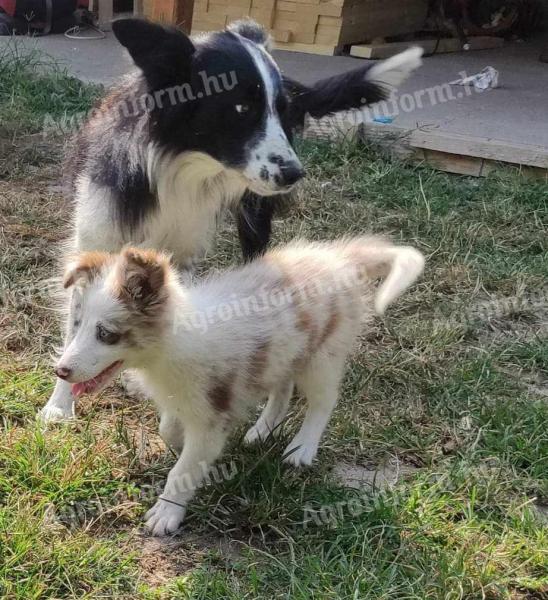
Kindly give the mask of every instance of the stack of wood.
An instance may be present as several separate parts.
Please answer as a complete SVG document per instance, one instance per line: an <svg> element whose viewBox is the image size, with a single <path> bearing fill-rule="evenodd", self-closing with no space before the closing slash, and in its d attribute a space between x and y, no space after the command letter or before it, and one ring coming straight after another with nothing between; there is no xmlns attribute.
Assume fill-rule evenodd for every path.
<svg viewBox="0 0 548 600"><path fill-rule="evenodd" d="M192 27L192 33L223 29L231 21L248 16L262 24L271 34L278 48L332 55L345 45L378 38L412 33L421 29L425 21L428 7L428 0L195 0Z"/></svg>

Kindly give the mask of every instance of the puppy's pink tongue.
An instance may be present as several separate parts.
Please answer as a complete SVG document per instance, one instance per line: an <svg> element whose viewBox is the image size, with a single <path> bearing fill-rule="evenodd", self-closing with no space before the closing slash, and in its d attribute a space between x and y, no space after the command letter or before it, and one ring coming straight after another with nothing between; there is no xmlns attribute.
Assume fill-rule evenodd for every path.
<svg viewBox="0 0 548 600"><path fill-rule="evenodd" d="M93 378L79 383L72 384L71 389L73 395L77 398L86 393L93 393L103 385L117 370L122 365L122 361L116 361Z"/></svg>
<svg viewBox="0 0 548 600"><path fill-rule="evenodd" d="M100 376L96 377L86 381L74 384L71 386L72 394L77 398L84 394L89 393L93 393L99 386L101 382Z"/></svg>
<svg viewBox="0 0 548 600"><path fill-rule="evenodd" d="M73 395L78 398L84 394L88 391L89 391L90 385L90 381L85 381L87 382L83 382L77 383L72 385L71 390Z"/></svg>

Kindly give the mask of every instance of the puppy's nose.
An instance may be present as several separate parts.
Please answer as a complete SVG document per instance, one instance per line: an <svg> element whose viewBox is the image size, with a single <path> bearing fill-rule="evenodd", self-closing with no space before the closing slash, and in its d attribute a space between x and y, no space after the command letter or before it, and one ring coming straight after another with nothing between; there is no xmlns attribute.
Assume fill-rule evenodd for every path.
<svg viewBox="0 0 548 600"><path fill-rule="evenodd" d="M294 184L301 179L305 175L304 170L300 163L294 161L290 161L284 163L280 165L280 169L282 178L284 185L290 186Z"/></svg>
<svg viewBox="0 0 548 600"><path fill-rule="evenodd" d="M71 375L72 371L71 369L63 367L59 367L55 368L55 373L58 377L62 379L66 379Z"/></svg>

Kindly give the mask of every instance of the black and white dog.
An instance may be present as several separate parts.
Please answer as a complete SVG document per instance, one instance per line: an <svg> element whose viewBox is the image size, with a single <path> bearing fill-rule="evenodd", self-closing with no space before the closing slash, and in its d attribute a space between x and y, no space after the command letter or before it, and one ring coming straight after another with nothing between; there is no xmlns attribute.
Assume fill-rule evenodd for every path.
<svg viewBox="0 0 548 600"><path fill-rule="evenodd" d="M226 30L191 40L182 32L140 20L130 19L115 21L112 28L120 43L127 48L138 69L102 101L76 138L68 164L68 174L75 203L73 251L96 251L116 252L128 244L168 251L179 266L186 266L207 249L224 209L237 207L239 235L246 260L264 251L269 240L276 197L289 191L305 173L291 145L291 131L303 123L306 112L315 117L380 101L421 64L422 49L412 48L386 61L366 65L307 87L283 77L269 52L265 31L253 21L239 21ZM59 379L53 394L40 415L46 422L73 417L74 401L69 384ZM70 311L68 333L69 340L78 326L79 298L75 294Z"/></svg>

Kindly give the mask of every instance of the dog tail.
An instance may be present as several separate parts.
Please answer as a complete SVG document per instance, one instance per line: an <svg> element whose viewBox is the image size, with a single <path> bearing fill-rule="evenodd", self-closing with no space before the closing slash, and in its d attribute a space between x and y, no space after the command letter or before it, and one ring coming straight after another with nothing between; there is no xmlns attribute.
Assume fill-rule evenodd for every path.
<svg viewBox="0 0 548 600"><path fill-rule="evenodd" d="M397 88L418 68L422 65L423 48L416 46L408 49L394 56L376 63L367 71L365 76L366 80L384 87L393 88Z"/></svg>
<svg viewBox="0 0 548 600"><path fill-rule="evenodd" d="M311 87L305 86L285 76L283 79L285 88L291 98L289 120L292 127L303 126L306 114L317 119L343 111L354 109L361 110L366 106L386 99L395 88L411 75L414 70L421 66L423 49L419 47L412 47L388 59L371 64L362 65L352 70L325 78L317 82ZM348 116L339 115L342 120L346 120Z"/></svg>
<svg viewBox="0 0 548 600"><path fill-rule="evenodd" d="M405 246L396 246L381 238L371 237L367 238L359 238L349 241L344 252L355 261L367 279L379 279L383 280L375 296L375 310L377 314L382 315L388 306L413 284L423 272L425 260L422 254L413 247Z"/></svg>

